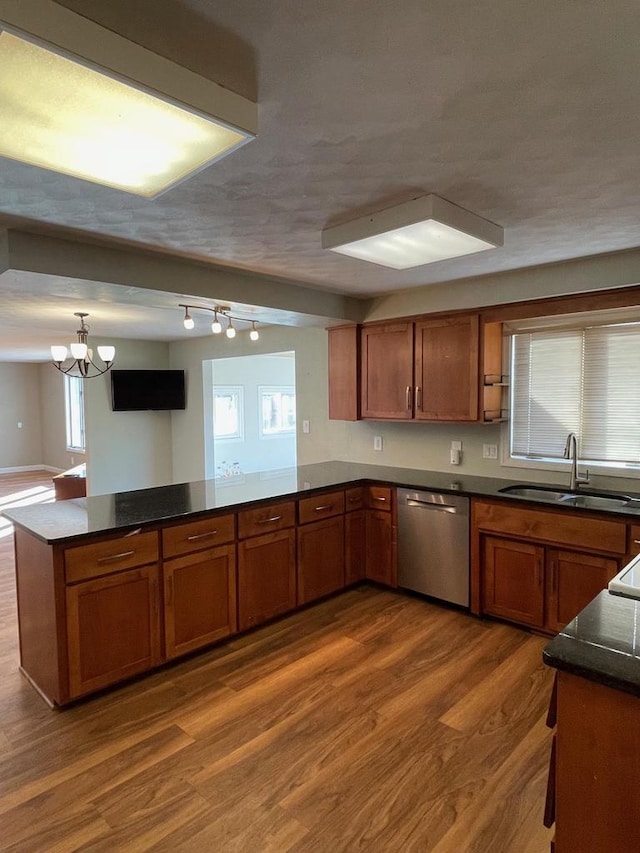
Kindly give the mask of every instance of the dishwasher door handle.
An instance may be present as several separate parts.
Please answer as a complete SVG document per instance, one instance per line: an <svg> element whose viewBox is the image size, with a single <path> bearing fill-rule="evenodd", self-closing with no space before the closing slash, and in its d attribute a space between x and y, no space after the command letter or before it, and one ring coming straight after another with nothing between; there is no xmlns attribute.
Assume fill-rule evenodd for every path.
<svg viewBox="0 0 640 853"><path fill-rule="evenodd" d="M413 499L406 499L406 505L409 506L455 514L458 512L458 508L452 505L427 502Z"/></svg>

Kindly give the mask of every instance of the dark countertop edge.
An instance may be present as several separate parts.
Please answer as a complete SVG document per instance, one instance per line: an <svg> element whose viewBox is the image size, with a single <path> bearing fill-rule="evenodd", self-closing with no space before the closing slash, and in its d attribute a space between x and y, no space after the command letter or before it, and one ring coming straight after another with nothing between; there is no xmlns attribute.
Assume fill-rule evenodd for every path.
<svg viewBox="0 0 640 853"><path fill-rule="evenodd" d="M188 519L196 520L203 516L210 516L283 500L289 500L337 489L373 484L380 484L395 488L411 489L515 503L530 507L590 514L597 514L629 519L640 518L640 509L636 511L619 507L614 508L560 507L549 501L532 499L501 492L488 484L501 483L500 489L517 483L545 488L564 489L557 484L536 483L528 484L520 480L507 480L479 475L469 475L463 479L470 481L486 481L486 487L471 485L456 487L450 485L416 482L423 475L438 477L454 477L455 473L415 469L416 480L398 478L386 473L380 476L347 477L307 489L298 489L264 497L231 503L227 505L182 512L174 515L160 515L154 518L63 536L49 537L41 534L21 521L12 519L10 508L0 512L16 526L48 545L65 544L84 539L128 532L141 527L147 528ZM308 467L335 464L336 459L323 463L314 463ZM609 489L597 491L603 495L616 493ZM364 467L379 467L366 463L355 463ZM151 488L156 489L171 488L171 484ZM394 469L389 466L382 466L390 472ZM92 500L88 497L73 500ZM404 473L407 469L397 468Z"/></svg>
<svg viewBox="0 0 640 853"><path fill-rule="evenodd" d="M63 545L79 540L109 537L143 528L151 528L182 521L191 520L195 521L204 516L208 517L236 512L240 509L249 509L256 506L287 500L291 500L305 496L312 496L316 493L325 492L329 490L376 483L381 483L387 485L391 484L379 479L362 478L354 480L350 479L326 486L294 491L257 499L238 502L223 506L183 512L173 515L159 516L152 519L124 525L114 525L108 528L80 533L63 537L50 538L43 536L25 524L11 518L10 514L6 516L13 524L47 545ZM438 489L440 493L445 489Z"/></svg>
<svg viewBox="0 0 640 853"><path fill-rule="evenodd" d="M559 633L543 651L543 662L549 667L575 675L598 684L624 692L640 698L640 683L638 679L638 659L629 659L623 654L612 649L589 647L588 655L591 659L580 664L565 657L562 651L570 651L578 645L583 656L585 644ZM617 655L616 662L623 672L618 676L610 672L612 655ZM624 673L627 668L630 671L627 678ZM561 647L553 650L553 645Z"/></svg>

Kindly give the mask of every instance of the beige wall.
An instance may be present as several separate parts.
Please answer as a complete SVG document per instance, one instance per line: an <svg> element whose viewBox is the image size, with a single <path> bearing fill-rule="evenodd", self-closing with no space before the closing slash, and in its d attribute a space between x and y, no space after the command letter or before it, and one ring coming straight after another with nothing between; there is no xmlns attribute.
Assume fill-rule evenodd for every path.
<svg viewBox="0 0 640 853"><path fill-rule="evenodd" d="M87 486L88 494L95 495L168 484L172 482L171 437L171 412L113 412L111 408L110 377L108 373L104 376L88 380L85 385L85 415L88 469ZM144 341L115 340L116 352L116 367L120 369L166 369L169 365L169 344ZM94 348L107 341L93 340Z"/></svg>
<svg viewBox="0 0 640 853"><path fill-rule="evenodd" d="M171 368L187 370L187 411L172 413L173 473L175 482L203 479L205 475L203 430L204 423L202 361L242 355L288 351L295 351L296 360L297 418L298 423L297 440L298 465L342 457L337 455L344 442L344 423L328 421L327 406L327 332L318 328L265 327L261 331L260 340L254 343L247 340L245 336L238 336L234 341L212 336L170 344ZM302 434L302 420L310 420L310 434Z"/></svg>
<svg viewBox="0 0 640 853"><path fill-rule="evenodd" d="M0 437L0 470L4 470L26 466L40 466L43 462L39 375L39 364L0 363ZM22 423L22 428L18 427L18 422Z"/></svg>
<svg viewBox="0 0 640 853"><path fill-rule="evenodd" d="M72 453L66 448L66 437L64 376L49 363L39 364L40 407L42 414L42 461L45 466L57 469L61 471L82 463L85 459L85 455L76 451Z"/></svg>

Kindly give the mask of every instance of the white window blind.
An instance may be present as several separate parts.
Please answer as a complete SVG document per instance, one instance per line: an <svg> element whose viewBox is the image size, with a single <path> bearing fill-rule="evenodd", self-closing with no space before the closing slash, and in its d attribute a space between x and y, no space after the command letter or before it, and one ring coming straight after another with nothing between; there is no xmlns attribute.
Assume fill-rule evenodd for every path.
<svg viewBox="0 0 640 853"><path fill-rule="evenodd" d="M620 465L640 465L640 325L631 324L571 330L536 331L514 334L512 344L512 393L511 456L554 459L562 457L567 434L572 431L578 436L580 455L583 460Z"/></svg>

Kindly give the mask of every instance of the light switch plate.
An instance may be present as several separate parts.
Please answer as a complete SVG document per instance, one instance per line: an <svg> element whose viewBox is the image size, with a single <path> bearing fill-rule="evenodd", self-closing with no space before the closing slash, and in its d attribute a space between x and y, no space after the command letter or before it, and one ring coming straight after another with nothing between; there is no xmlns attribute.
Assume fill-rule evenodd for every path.
<svg viewBox="0 0 640 853"><path fill-rule="evenodd" d="M498 446L495 444L483 444L483 459L498 459Z"/></svg>
<svg viewBox="0 0 640 853"><path fill-rule="evenodd" d="M303 420L302 425L302 430L304 434L309 434L310 432L310 421L308 420Z"/></svg>
<svg viewBox="0 0 640 853"><path fill-rule="evenodd" d="M381 436L374 436L374 451L382 451L383 441Z"/></svg>

